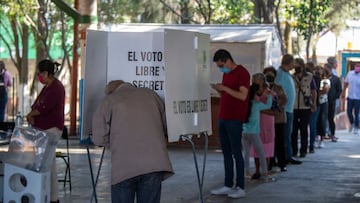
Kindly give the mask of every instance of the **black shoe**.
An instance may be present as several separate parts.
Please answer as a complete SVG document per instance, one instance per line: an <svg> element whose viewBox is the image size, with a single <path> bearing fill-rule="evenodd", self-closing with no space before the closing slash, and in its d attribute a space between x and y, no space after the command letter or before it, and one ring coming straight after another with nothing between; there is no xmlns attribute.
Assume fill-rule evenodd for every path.
<svg viewBox="0 0 360 203"><path fill-rule="evenodd" d="M309 152L310 153L315 153L314 149L310 149Z"/></svg>
<svg viewBox="0 0 360 203"><path fill-rule="evenodd" d="M301 153L300 156L300 158L305 158L306 157L306 153Z"/></svg>
<svg viewBox="0 0 360 203"><path fill-rule="evenodd" d="M301 164L302 162L298 160L296 160L292 158L288 160L287 159L287 163L297 165Z"/></svg>
<svg viewBox="0 0 360 203"><path fill-rule="evenodd" d="M287 170L287 168L285 167L280 167L281 172L286 172Z"/></svg>
<svg viewBox="0 0 360 203"><path fill-rule="evenodd" d="M255 180L260 178L262 176L258 173L254 173L251 178L251 179Z"/></svg>

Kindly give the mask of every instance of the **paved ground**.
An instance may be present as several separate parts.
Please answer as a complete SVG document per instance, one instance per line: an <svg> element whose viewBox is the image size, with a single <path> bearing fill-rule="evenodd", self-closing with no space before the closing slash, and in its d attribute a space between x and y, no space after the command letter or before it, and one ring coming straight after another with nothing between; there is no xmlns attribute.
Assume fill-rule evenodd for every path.
<svg viewBox="0 0 360 203"><path fill-rule="evenodd" d="M246 181L246 197L239 199L230 199L226 197L216 196L210 195L210 190L222 186L223 182L223 164L221 152L216 150L209 150L207 156L205 170L205 175L203 192L204 196L204 202L213 203L255 203L259 202L274 203L306 203L310 202L329 203L345 203L360 202L360 197L356 197L356 193L360 193L360 135L355 135L349 134L344 130L336 132L340 140L336 143L327 141L324 148L316 150L315 154L308 154L304 159L302 157L303 165L288 165L288 172L274 172L274 176L277 180L276 182L266 183L259 181ZM178 148L172 147L169 150L170 157L176 174L164 182L161 203L191 203L199 202L199 193L193 157L191 149ZM64 188L60 183L59 188L60 202L73 203L86 203L91 202L92 189L88 159L85 146L79 144L78 140L71 140L71 162L72 190L70 193L68 185ZM98 203L106 203L110 202L110 191L109 182L110 176L109 169L110 165L109 160L109 153L106 152L97 187ZM91 150L92 163L96 171L101 156L102 148L93 147ZM203 154L201 150L198 151L198 161L200 169L202 169L203 163ZM57 160L59 175L65 170L64 165L61 160ZM60 142L58 150L65 150L64 140Z"/></svg>

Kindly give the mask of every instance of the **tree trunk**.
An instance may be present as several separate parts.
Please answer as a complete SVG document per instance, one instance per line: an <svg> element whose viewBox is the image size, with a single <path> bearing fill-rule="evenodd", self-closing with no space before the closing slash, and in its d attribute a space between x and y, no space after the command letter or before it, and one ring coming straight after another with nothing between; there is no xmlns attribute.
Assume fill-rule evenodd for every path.
<svg viewBox="0 0 360 203"><path fill-rule="evenodd" d="M180 2L180 6L181 20L181 24L190 24L189 9L188 4L189 6L189 1L187 0L181 0Z"/></svg>
<svg viewBox="0 0 360 203"><path fill-rule="evenodd" d="M281 1L282 0L278 0L277 4L275 5L275 9L276 25L278 34L280 39L281 52L284 56L285 52L285 48L283 40L283 36L281 28L281 24L279 23L281 23L279 17L279 9Z"/></svg>
<svg viewBox="0 0 360 203"><path fill-rule="evenodd" d="M256 22L259 23L261 23L262 19L261 12L261 2L259 2L263 0L254 0L254 17L256 18Z"/></svg>
<svg viewBox="0 0 360 203"><path fill-rule="evenodd" d="M291 30L291 26L289 22L287 21L285 22L284 37L284 44L286 52L287 53L292 54L293 50L292 47Z"/></svg>

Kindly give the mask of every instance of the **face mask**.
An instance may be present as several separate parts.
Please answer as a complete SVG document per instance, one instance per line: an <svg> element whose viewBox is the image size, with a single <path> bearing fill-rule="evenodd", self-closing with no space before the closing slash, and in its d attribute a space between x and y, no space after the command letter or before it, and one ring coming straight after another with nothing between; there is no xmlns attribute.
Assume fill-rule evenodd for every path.
<svg viewBox="0 0 360 203"><path fill-rule="evenodd" d="M356 66L354 70L355 70L356 73L360 73L360 66Z"/></svg>
<svg viewBox="0 0 360 203"><path fill-rule="evenodd" d="M40 74L39 73L38 78L39 82L43 84L44 84L44 80L42 75Z"/></svg>
<svg viewBox="0 0 360 203"><path fill-rule="evenodd" d="M251 85L250 88L252 92L257 92L259 90L260 86L259 84L255 84L255 83Z"/></svg>
<svg viewBox="0 0 360 203"><path fill-rule="evenodd" d="M273 83L275 79L275 77L271 75L266 75L266 81L270 83Z"/></svg>
<svg viewBox="0 0 360 203"><path fill-rule="evenodd" d="M231 70L229 68L225 67L220 67L220 71L226 74L231 72Z"/></svg>
<svg viewBox="0 0 360 203"><path fill-rule="evenodd" d="M295 72L296 74L301 73L302 70L301 67L295 67Z"/></svg>

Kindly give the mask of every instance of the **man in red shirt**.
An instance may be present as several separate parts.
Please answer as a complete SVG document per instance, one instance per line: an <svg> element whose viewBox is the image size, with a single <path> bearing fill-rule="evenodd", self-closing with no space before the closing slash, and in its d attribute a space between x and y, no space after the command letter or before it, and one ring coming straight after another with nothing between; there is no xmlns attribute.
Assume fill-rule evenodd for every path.
<svg viewBox="0 0 360 203"><path fill-rule="evenodd" d="M214 87L221 94L218 125L219 133L219 137L224 158L225 174L225 182L223 187L211 191L211 194L216 195L227 195L228 197L235 198L245 197L244 184L244 162L242 154L242 127L247 117L249 101L248 95L250 83L250 74L243 66L235 64L230 53L226 50L220 49L215 52L213 59L220 71L223 72L223 76L222 83L215 84ZM236 181L234 185L234 163L233 158L235 159L236 177Z"/></svg>

